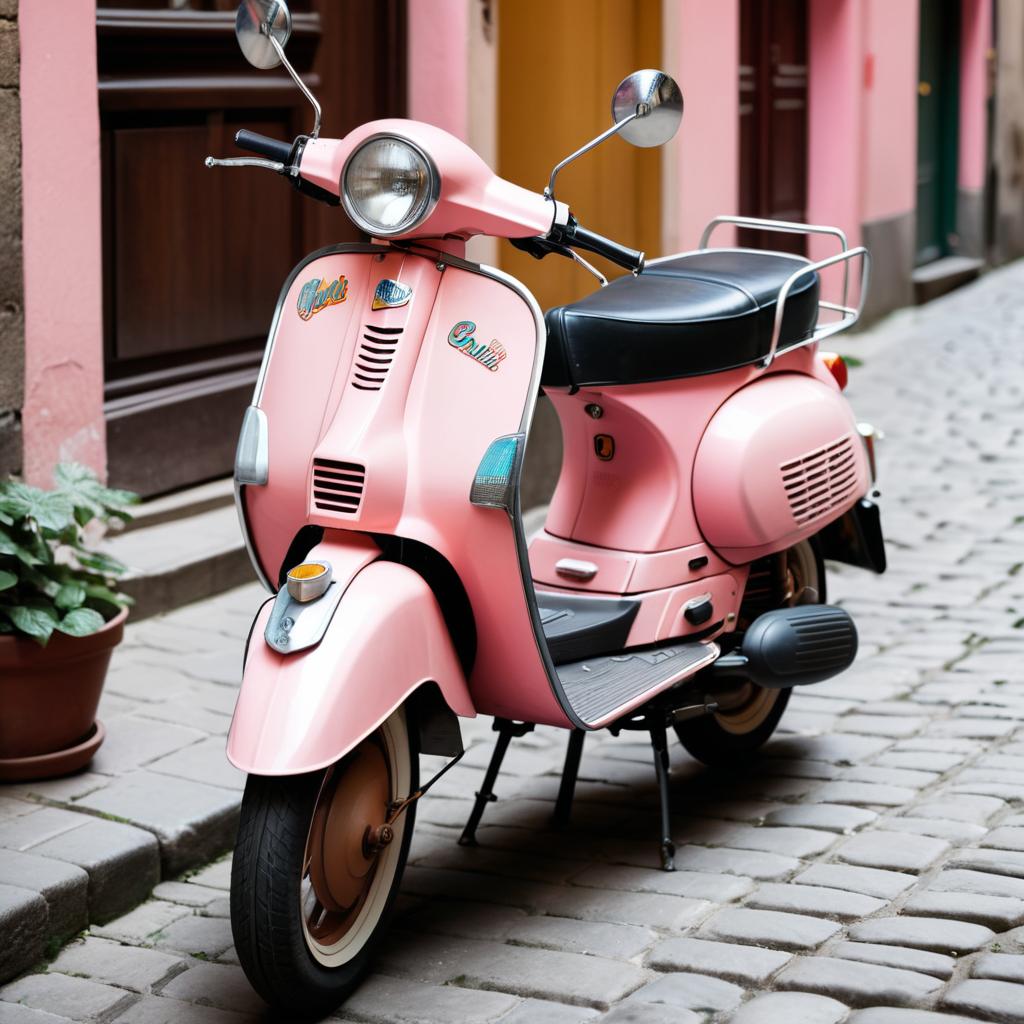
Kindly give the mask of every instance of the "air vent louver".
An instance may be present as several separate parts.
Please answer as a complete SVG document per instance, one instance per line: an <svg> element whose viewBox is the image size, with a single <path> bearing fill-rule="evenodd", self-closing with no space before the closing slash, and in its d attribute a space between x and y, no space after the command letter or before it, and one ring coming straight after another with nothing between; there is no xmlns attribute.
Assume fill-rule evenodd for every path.
<svg viewBox="0 0 1024 1024"><path fill-rule="evenodd" d="M315 508L338 513L355 514L359 509L365 482L365 469L362 465L325 459L315 459L313 463L313 475L312 488Z"/></svg>
<svg viewBox="0 0 1024 1024"><path fill-rule="evenodd" d="M853 496L858 478L854 440L848 435L828 445L810 452L798 459L782 464L780 468L784 486L792 514L799 525L805 525L821 518Z"/></svg>
<svg viewBox="0 0 1024 1024"><path fill-rule="evenodd" d="M377 327L368 324L361 344L354 361L351 383L354 388L365 391L380 391L394 358L398 342L403 329L399 327L391 328Z"/></svg>

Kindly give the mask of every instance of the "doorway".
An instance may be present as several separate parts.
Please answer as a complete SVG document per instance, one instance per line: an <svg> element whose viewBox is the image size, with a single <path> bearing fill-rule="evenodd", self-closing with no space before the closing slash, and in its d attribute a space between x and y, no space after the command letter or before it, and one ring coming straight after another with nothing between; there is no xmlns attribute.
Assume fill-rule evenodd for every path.
<svg viewBox="0 0 1024 1024"><path fill-rule="evenodd" d="M661 0L557 0L516 0L498 5L498 174L514 183L541 192L555 163L611 125L611 98L618 83L634 69L661 66ZM653 256L660 255L661 157L659 149L638 149L614 137L559 174L556 192L585 226ZM583 297L597 286L593 278L574 264L556 255L538 261L502 242L500 265L530 288L543 309ZM609 278L624 271L594 256L593 260Z"/></svg>
<svg viewBox="0 0 1024 1024"><path fill-rule="evenodd" d="M957 189L959 86L959 0L921 0L920 7L916 224L916 262L918 266L932 262L950 254L955 244Z"/></svg>
<svg viewBox="0 0 1024 1024"><path fill-rule="evenodd" d="M807 202L808 0L741 0L740 17L739 129L740 141L740 214L747 216L805 223ZM805 236L745 230L739 232L740 244L803 254L806 248Z"/></svg>

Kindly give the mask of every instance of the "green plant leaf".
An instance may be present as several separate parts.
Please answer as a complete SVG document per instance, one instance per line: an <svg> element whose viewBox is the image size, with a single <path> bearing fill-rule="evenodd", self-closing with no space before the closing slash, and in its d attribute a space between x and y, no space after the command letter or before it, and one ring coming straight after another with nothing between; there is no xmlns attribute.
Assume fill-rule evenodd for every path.
<svg viewBox="0 0 1024 1024"><path fill-rule="evenodd" d="M72 580L61 585L54 598L54 602L59 609L70 611L79 608L85 601L87 595L85 585L77 581Z"/></svg>
<svg viewBox="0 0 1024 1024"><path fill-rule="evenodd" d="M106 621L100 613L92 609L79 607L67 613L56 628L61 632L71 636L79 637L93 634L103 627Z"/></svg>
<svg viewBox="0 0 1024 1024"><path fill-rule="evenodd" d="M132 517L124 510L139 501L138 496L128 491L105 487L88 467L75 463L67 463L56 466L54 477L59 492L65 495L73 504L75 517L80 525L84 525L92 518L108 519L115 517L127 522Z"/></svg>
<svg viewBox="0 0 1024 1024"><path fill-rule="evenodd" d="M58 622L58 617L55 611L50 608L39 606L29 606L21 605L3 609L13 624L18 631L45 646Z"/></svg>
<svg viewBox="0 0 1024 1024"><path fill-rule="evenodd" d="M76 549L76 556L79 562L85 567L96 571L106 576L121 576L128 570L124 564L110 556L100 552L86 552L80 549Z"/></svg>
<svg viewBox="0 0 1024 1024"><path fill-rule="evenodd" d="M132 605L134 601L130 596L116 592L102 584L86 584L85 589L89 599L101 602L120 608Z"/></svg>
<svg viewBox="0 0 1024 1024"><path fill-rule="evenodd" d="M4 495L0 499L0 511L17 519L33 519L40 527L58 532L66 528L73 518L73 504L68 496L58 491L45 491L16 481L8 482Z"/></svg>
<svg viewBox="0 0 1024 1024"><path fill-rule="evenodd" d="M0 570L0 592L14 587L18 582L18 577L13 573L4 570Z"/></svg>
<svg viewBox="0 0 1024 1024"><path fill-rule="evenodd" d="M10 555L15 557L26 566L32 566L40 564L42 560L37 557L30 551L17 542L1 528L0 530L0 555Z"/></svg>

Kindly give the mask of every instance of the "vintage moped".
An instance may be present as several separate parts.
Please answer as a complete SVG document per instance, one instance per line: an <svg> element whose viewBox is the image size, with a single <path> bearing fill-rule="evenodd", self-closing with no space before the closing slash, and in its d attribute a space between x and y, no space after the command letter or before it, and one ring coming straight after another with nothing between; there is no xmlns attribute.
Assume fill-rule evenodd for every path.
<svg viewBox="0 0 1024 1024"><path fill-rule="evenodd" d="M365 124L339 140L319 137L320 108L285 56L291 16L281 0L243 0L235 26L242 51L257 68L283 64L315 107L314 129L290 143L240 131L235 142L256 157L206 160L209 166L260 167L279 173L305 195L342 208L372 241L321 248L296 266L281 290L251 406L244 415L235 468L237 506L255 571L274 596L259 611L247 641L242 684L228 740L229 760L248 775L232 869L231 917L238 958L264 999L293 1014L324 1014L350 993L368 968L400 883L420 795L419 754L462 756L459 716L493 715L497 745L461 841L471 845L511 739L541 724L565 728L569 740L554 822L568 819L584 738L595 728L649 733L661 802L660 861L671 871L667 732L707 765L737 765L772 735L794 686L823 681L850 666L857 649L856 629L845 610L825 604L824 556L882 572L885 558L874 488L874 430L856 422L843 393L846 366L818 343L858 321L867 282L868 254L835 229L724 216L710 223L696 251L653 259L584 228L554 193L559 170L614 134L638 146L662 145L677 132L683 99L670 76L650 69L629 75L613 94L613 126L556 166L543 193L502 180L464 143L432 125L397 118ZM476 234L505 238L537 257L566 256L591 271L603 286L583 300L542 313L532 295L511 276L465 259L465 241ZM520 506L520 475L534 404L542 387L557 409L565 446L561 471L544 527L527 543ZM827 236L839 252L816 262L787 253L708 245L721 223ZM609 283L577 250L600 255L630 273ZM842 291L836 302L823 300L820 272L830 269ZM858 302L849 299L849 271L857 269Z"/></svg>

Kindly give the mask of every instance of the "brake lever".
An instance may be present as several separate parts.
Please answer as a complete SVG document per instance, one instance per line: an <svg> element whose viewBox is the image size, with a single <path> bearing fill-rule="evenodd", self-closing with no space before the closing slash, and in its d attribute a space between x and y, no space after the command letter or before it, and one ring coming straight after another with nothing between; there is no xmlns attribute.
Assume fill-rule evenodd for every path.
<svg viewBox="0 0 1024 1024"><path fill-rule="evenodd" d="M215 158L211 156L207 156L204 162L207 168L222 167L258 167L270 170L283 175L287 173L293 174L298 172L296 168L288 168L284 163L255 157L227 158Z"/></svg>
<svg viewBox="0 0 1024 1024"><path fill-rule="evenodd" d="M509 239L512 245L539 260L550 254L557 254L570 259L575 262L595 277L603 288L609 284L606 277L596 268L567 245L562 244L541 236L534 237Z"/></svg>

